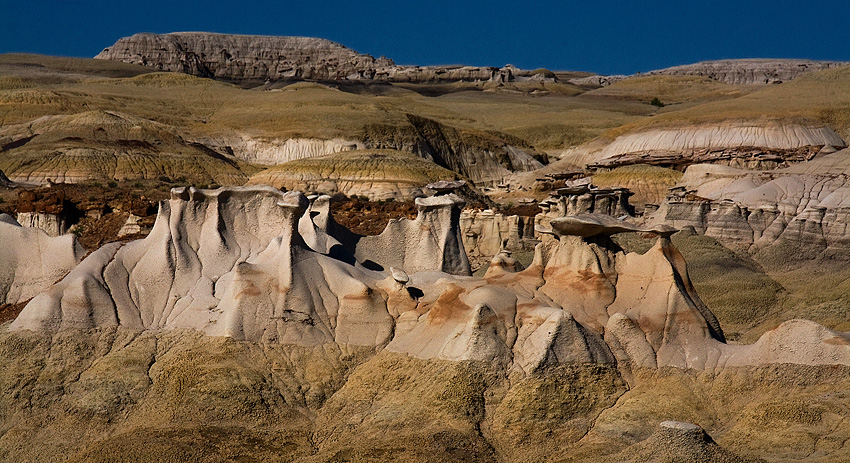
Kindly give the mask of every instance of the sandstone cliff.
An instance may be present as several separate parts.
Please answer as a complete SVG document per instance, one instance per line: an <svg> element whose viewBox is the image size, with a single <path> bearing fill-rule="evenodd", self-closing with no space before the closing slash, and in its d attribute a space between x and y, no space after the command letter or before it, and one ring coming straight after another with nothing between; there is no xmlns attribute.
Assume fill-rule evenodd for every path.
<svg viewBox="0 0 850 463"><path fill-rule="evenodd" d="M555 81L553 76L521 70L509 65L502 68L466 66L396 66L391 59L361 54L332 41L317 38L220 34L201 32L177 32L166 34L141 33L119 39L115 44L103 50L95 58L150 66L159 70L177 72L228 81L250 86L278 80L424 82L486 81L501 82L520 80Z"/></svg>
<svg viewBox="0 0 850 463"><path fill-rule="evenodd" d="M263 81L289 78L311 80L336 80L351 77L355 79L370 78L378 69L394 65L391 60L363 55L329 40L304 37L282 37L218 34L199 32L181 32L168 34L141 33L119 39L114 45L103 50L94 58L120 61L154 67L160 70L235 81Z"/></svg>

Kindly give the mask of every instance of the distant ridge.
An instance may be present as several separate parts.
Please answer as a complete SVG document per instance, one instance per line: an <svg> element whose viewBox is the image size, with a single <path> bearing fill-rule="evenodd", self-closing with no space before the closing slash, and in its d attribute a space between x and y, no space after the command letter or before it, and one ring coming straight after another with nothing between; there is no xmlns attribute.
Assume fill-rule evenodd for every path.
<svg viewBox="0 0 850 463"><path fill-rule="evenodd" d="M178 72L242 84L260 84L271 81L290 80L329 81L440 82L473 81L555 80L555 75L538 71L523 71L509 65L502 68L467 66L401 66L384 57L377 58L357 52L335 42L320 38L223 34L200 32L176 32L165 34L141 33L119 39L115 44L103 50L94 58L149 66L164 71Z"/></svg>
<svg viewBox="0 0 850 463"><path fill-rule="evenodd" d="M707 77L713 80L736 85L777 84L791 80L803 74L850 65L850 62L834 61L824 61L800 59L757 59L735 59L706 61L660 69L631 75L592 75L580 78L568 79L571 84L586 86L607 86L631 77L655 75L675 75Z"/></svg>
<svg viewBox="0 0 850 463"><path fill-rule="evenodd" d="M850 62L805 60L801 59L732 59L728 60L705 61L693 64L677 66L649 72L645 75L688 75L708 77L715 80L731 84L775 84L791 80L801 75L826 69L850 65Z"/></svg>

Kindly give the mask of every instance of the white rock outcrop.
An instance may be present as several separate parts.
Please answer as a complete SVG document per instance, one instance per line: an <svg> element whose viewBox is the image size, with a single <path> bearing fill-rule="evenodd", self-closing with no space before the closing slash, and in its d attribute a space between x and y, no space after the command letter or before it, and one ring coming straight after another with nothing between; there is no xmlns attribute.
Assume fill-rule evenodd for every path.
<svg viewBox="0 0 850 463"><path fill-rule="evenodd" d="M54 283L70 272L80 261L86 252L79 244L74 235L67 235L52 237L38 228L23 227L9 215L0 213L0 278L0 304L15 304L28 300Z"/></svg>
<svg viewBox="0 0 850 463"><path fill-rule="evenodd" d="M62 235L68 232L68 226L64 219L59 215L55 214L38 212L18 212L16 219L21 226L33 228L37 228L45 232L48 236L55 237Z"/></svg>
<svg viewBox="0 0 850 463"><path fill-rule="evenodd" d="M850 248L847 232L850 221L850 185L845 174L850 166L850 150L845 149L835 153L820 155L811 161L786 168L767 171L751 171L711 165L696 165L688 168L680 183L647 221L654 223L667 223L676 227L692 226L698 233L712 236L731 246L755 252L775 246L790 246L798 259L825 257L841 259Z"/></svg>
<svg viewBox="0 0 850 463"><path fill-rule="evenodd" d="M362 142L337 138L327 140L314 138L265 139L244 136L240 139L227 141L237 157L252 163L262 165L276 165L295 160L325 156L344 151L352 151L366 148Z"/></svg>
<svg viewBox="0 0 850 463"><path fill-rule="evenodd" d="M726 345L718 321L699 298L689 280L684 260L668 239L672 229L639 227L603 214L553 219L549 237L537 246L533 263L522 272L504 255L483 279L451 274L467 268L457 220L461 201L449 192L420 200L418 219L393 222L380 237L346 236L330 217L328 196L307 198L298 192L283 193L269 187L239 187L214 190L174 189L170 200L162 202L155 227L147 238L125 244L112 242L91 254L60 281L32 298L9 329L45 331L122 327L137 330L188 329L242 340L316 347L330 343L380 348L424 359L473 360L497 363L526 375L560 363L616 363L622 369L669 366L707 370L733 366L789 363L850 365L850 345L845 334L833 332L811 322L789 321L751 346ZM658 235L658 242L645 254L625 253L608 236L628 230ZM16 261L12 268L27 271L28 261Z"/></svg>
<svg viewBox="0 0 850 463"><path fill-rule="evenodd" d="M460 221L461 234L465 249L471 258L483 258L488 260L504 249L513 250L533 249L536 244L533 218L514 215L509 216L489 210L477 211L465 210L461 212Z"/></svg>

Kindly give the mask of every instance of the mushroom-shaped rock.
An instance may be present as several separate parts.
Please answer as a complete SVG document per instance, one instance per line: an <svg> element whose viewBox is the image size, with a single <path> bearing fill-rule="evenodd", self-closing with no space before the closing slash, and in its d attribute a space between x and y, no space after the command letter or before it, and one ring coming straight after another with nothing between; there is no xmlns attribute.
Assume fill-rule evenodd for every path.
<svg viewBox="0 0 850 463"><path fill-rule="evenodd" d="M553 219L549 222L554 233L559 236L579 236L584 238L597 235L610 235L627 232L636 232L653 233L663 237L669 237L678 230L665 225L661 225L653 227L644 227L619 220L608 215L600 214L583 214L581 215L564 217Z"/></svg>
<svg viewBox="0 0 850 463"><path fill-rule="evenodd" d="M467 183L463 180L455 180L453 181L441 180L426 185L425 188L435 191L436 196L442 195L450 193L464 186Z"/></svg>

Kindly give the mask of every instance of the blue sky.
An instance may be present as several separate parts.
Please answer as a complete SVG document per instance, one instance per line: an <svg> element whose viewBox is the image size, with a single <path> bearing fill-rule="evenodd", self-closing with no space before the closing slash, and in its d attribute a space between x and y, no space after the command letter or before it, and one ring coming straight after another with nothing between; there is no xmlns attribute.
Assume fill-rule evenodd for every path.
<svg viewBox="0 0 850 463"><path fill-rule="evenodd" d="M413 1L340 1L262 2L153 0L130 2L95 0L0 0L0 52L24 52L91 57L120 37L139 32L206 31L231 33L325 37L364 53L387 56L402 64L464 64L500 66L509 63L525 68L544 67L555 70L584 70L609 74L637 72L710 59L756 57L850 60L850 35L846 30L850 2L815 0L805 1L652 0L628 2L556 1L503 1L471 2L439 0Z"/></svg>

